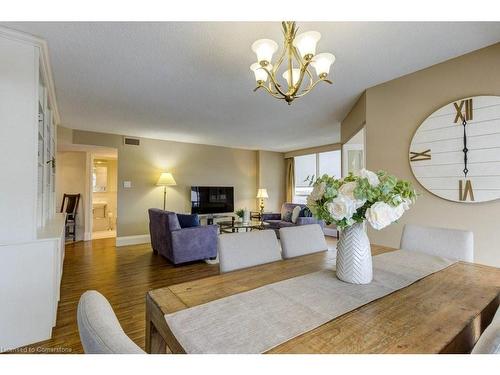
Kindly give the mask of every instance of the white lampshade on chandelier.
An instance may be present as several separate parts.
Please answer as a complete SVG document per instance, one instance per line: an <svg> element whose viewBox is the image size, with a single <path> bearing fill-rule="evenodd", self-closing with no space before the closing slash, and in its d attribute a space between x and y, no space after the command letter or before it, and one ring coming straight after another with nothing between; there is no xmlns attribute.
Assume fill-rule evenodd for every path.
<svg viewBox="0 0 500 375"><path fill-rule="evenodd" d="M297 29L295 22L282 22L284 41L283 49L274 64L272 59L278 48L278 44L271 39L260 39L252 44L252 49L257 56L257 62L251 65L250 69L254 72L257 85L254 91L262 87L270 94L277 99L284 99L289 105L295 99L303 96L310 92L318 83L323 81L332 84L331 80L327 79L330 73L331 67L335 60L335 56L330 53L322 53L316 54L317 43L321 38L321 34L313 30L296 35ZM278 81L278 72L283 64L285 68L282 76L286 82ZM314 67L316 76L310 71L309 66Z"/></svg>

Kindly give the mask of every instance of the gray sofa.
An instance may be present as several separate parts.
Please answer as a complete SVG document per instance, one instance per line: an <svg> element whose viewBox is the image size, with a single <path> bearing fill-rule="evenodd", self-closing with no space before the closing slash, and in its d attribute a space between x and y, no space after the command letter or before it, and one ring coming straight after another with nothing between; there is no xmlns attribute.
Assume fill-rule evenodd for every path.
<svg viewBox="0 0 500 375"><path fill-rule="evenodd" d="M151 244L154 252L159 254L171 261L175 265L188 262L213 258L217 256L217 247L218 225L197 226L181 228L177 214L173 212L165 211L158 209L149 209L150 227Z"/></svg>
<svg viewBox="0 0 500 375"><path fill-rule="evenodd" d="M303 204L291 203L284 203L282 206L281 213L264 213L262 220L269 224L269 228L275 230L278 234L279 229L285 227L289 227L312 224L319 224L323 229L325 225L324 221L315 218L310 216L306 216L308 212L307 206ZM285 216L291 216L291 213L296 206L302 207L301 213L297 220L295 224Z"/></svg>

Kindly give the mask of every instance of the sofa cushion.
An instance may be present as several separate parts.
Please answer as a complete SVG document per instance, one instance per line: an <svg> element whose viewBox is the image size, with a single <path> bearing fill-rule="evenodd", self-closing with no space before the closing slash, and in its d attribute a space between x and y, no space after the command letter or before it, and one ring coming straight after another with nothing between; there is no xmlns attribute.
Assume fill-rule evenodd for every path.
<svg viewBox="0 0 500 375"><path fill-rule="evenodd" d="M200 226L200 220L198 215L196 214L177 214L177 217L181 228L197 227Z"/></svg>
<svg viewBox="0 0 500 375"><path fill-rule="evenodd" d="M293 207L291 207L288 205L283 205L281 211L281 220L287 222L292 222L292 217Z"/></svg>
<svg viewBox="0 0 500 375"><path fill-rule="evenodd" d="M299 206L297 206L293 209L292 213L291 222L294 224L296 224L298 217L299 217L302 210L303 209Z"/></svg>
<svg viewBox="0 0 500 375"><path fill-rule="evenodd" d="M306 206L305 207L301 207L301 211L300 212L299 217L312 217L312 213L310 209Z"/></svg>

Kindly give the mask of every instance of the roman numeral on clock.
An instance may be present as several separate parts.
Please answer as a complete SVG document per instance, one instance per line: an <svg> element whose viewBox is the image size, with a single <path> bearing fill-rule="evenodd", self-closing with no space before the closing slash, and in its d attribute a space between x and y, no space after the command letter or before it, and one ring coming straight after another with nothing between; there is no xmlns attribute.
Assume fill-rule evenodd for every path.
<svg viewBox="0 0 500 375"><path fill-rule="evenodd" d="M431 160L431 153L430 155L431 149L427 149L427 150L420 152L414 152L410 151L410 161L418 161Z"/></svg>
<svg viewBox="0 0 500 375"><path fill-rule="evenodd" d="M462 100L457 105L457 102L453 103L456 111L456 115L455 118L454 123L458 123L460 119L460 123L461 125L463 121L468 121L473 119L473 114L472 99L465 99L467 100Z"/></svg>
<svg viewBox="0 0 500 375"><path fill-rule="evenodd" d="M459 200L461 201L465 201L469 200L470 201L474 201L474 194L471 181L469 180L459 180Z"/></svg>

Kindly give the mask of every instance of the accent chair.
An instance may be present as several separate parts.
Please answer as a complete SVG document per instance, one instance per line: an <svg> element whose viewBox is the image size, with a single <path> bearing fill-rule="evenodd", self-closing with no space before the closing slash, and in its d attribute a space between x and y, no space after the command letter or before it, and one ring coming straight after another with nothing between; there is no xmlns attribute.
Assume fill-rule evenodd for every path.
<svg viewBox="0 0 500 375"><path fill-rule="evenodd" d="M500 354L500 308L498 308L494 317L492 321L485 330L475 345L471 353L472 354Z"/></svg>
<svg viewBox="0 0 500 375"><path fill-rule="evenodd" d="M283 259L286 259L328 250L328 248L323 231L320 225L316 224L310 224L312 225L307 225L291 227L285 227L280 229L280 235Z"/></svg>
<svg viewBox="0 0 500 375"><path fill-rule="evenodd" d="M403 230L400 246L401 250L420 251L432 255L439 256L451 259L469 262L473 262L474 256L473 233L469 231L443 228L420 226L421 225L406 224Z"/></svg>
<svg viewBox="0 0 500 375"><path fill-rule="evenodd" d="M175 212L166 211L159 209L153 208L148 210L150 220L149 224L152 248L155 254L158 253L170 261L175 265L193 261L211 259L217 257L217 247L218 227L217 225L181 227L178 216Z"/></svg>
<svg viewBox="0 0 500 375"><path fill-rule="evenodd" d="M82 345L86 354L144 354L146 353L128 337L123 330L108 300L101 294L93 289L85 292L81 297L78 305L77 314L77 318L79 333Z"/></svg>
<svg viewBox="0 0 500 375"><path fill-rule="evenodd" d="M272 262L282 260L279 244L274 230L259 230L257 231L236 233L220 234L218 243L220 272L222 273Z"/></svg>

